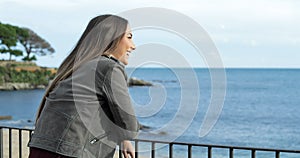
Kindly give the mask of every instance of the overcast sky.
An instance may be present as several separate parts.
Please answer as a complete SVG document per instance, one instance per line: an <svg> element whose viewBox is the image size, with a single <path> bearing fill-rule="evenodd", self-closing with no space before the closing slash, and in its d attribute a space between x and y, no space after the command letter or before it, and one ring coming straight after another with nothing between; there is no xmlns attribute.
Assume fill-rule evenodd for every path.
<svg viewBox="0 0 300 158"><path fill-rule="evenodd" d="M76 43L90 19L101 14L118 14L121 12L142 7L160 7L174 10L191 18L201 25L211 38L216 46L218 50L225 67L267 67L300 68L300 1L294 0L229 0L225 1L219 0L204 1L200 0L133 0L123 1L109 0L105 1L95 0L53 0L47 2L39 0L0 0L0 21L22 27L28 27L37 33L51 44L57 52L51 56L45 57L38 57L38 65L53 67L58 67L61 62L65 58ZM147 40L158 43L167 40L175 36L161 31L146 31L134 31L135 40L139 56L149 56L149 47L142 47L142 43L148 42ZM166 44L170 48L179 52L192 67L206 67L205 63L197 53L187 48L188 44L178 40L177 42ZM157 55L171 62L173 67L180 67L185 66L172 57L171 53L163 53L158 50L154 49L153 55ZM133 53L130 66L134 66L134 59L138 55ZM152 39L153 35L159 34L160 40L156 41ZM138 51L139 45L145 53Z"/></svg>

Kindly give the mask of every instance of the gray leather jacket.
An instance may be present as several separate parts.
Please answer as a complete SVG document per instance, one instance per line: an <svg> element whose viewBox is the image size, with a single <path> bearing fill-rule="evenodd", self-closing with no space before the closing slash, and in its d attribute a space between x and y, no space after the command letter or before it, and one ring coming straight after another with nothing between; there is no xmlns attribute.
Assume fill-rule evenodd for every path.
<svg viewBox="0 0 300 158"><path fill-rule="evenodd" d="M139 125L135 116L128 91L127 84L127 77L124 71L124 66L116 60L108 57L101 56L100 58L91 61L85 64L75 71L72 76L60 82L49 95L46 100L45 106L36 125L35 130L28 145L30 147L35 147L72 157L87 158L94 157L92 158L112 157L117 143L123 140L129 140L134 138L137 134Z"/></svg>

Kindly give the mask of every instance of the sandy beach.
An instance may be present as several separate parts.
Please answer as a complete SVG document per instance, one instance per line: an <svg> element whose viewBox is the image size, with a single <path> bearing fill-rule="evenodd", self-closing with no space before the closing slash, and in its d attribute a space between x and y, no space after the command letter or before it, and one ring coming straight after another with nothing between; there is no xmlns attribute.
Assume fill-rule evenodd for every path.
<svg viewBox="0 0 300 158"><path fill-rule="evenodd" d="M12 158L18 158L20 157L19 150L20 149L19 142L19 131L17 130L12 130L11 132L12 139L11 137L12 143L12 150L11 155L12 153ZM21 157L23 158L27 158L29 154L29 149L27 146L27 144L29 140L29 131L22 131L21 134L21 149L22 149L21 153ZM9 131L8 129L4 129L2 130L3 134L3 154L3 158L9 158ZM114 158L118 158L118 151L117 151L114 156Z"/></svg>

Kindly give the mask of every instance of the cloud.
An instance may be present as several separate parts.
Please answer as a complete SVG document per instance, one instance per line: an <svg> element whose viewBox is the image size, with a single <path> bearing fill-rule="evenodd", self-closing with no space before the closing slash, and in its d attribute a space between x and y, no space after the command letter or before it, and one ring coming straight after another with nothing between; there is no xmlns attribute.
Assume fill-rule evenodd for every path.
<svg viewBox="0 0 300 158"><path fill-rule="evenodd" d="M220 51L225 58L230 59L227 56L233 48L235 51L246 52L242 49L247 49L251 48L252 53L243 53L235 58L243 58L249 56L254 58L257 54L254 52L261 52L265 50L273 50L278 53L284 53L277 51L286 49L295 52L300 50L300 33L299 29L300 25L300 1L294 0L226 0L228 1L214 0L209 1L201 0L164 0L163 2L159 0L129 0L125 2L117 0L106 1L92 0L54 0L50 1L30 0L25 1L17 0L0 0L0 21L3 22L31 28L55 46L58 52L51 62L45 63L56 63L52 65L57 66L67 54L70 49L74 46L80 35L90 19L96 15L109 13L116 14L126 10L142 7L160 7L174 10L184 14L192 18L200 24L208 33L216 43ZM227 48L232 46L232 49Z"/></svg>

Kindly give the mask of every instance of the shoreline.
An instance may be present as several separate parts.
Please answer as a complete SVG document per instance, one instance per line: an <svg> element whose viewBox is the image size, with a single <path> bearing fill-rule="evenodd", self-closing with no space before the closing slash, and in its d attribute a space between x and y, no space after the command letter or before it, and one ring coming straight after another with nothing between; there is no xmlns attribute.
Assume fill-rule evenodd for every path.
<svg viewBox="0 0 300 158"><path fill-rule="evenodd" d="M20 90L27 90L40 89L44 89L47 87L44 85L34 85L30 83L14 83L8 82L10 83L4 83L1 85L0 86L0 91L5 91Z"/></svg>
<svg viewBox="0 0 300 158"><path fill-rule="evenodd" d="M42 89L46 89L47 86L45 85L35 85L31 83L21 83L7 82L9 83L4 83L1 85L0 86L0 91L5 91L22 90L27 90ZM138 79L134 77L128 79L128 86L153 86L153 83L140 79Z"/></svg>

